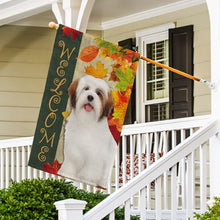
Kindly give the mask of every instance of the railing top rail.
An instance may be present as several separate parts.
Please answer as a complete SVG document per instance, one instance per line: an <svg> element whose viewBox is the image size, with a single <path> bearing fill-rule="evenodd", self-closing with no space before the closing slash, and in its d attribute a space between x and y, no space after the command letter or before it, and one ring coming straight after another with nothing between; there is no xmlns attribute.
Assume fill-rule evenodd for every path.
<svg viewBox="0 0 220 220"><path fill-rule="evenodd" d="M121 135L127 135L145 133L156 132L167 131L184 129L188 129L197 127L201 127L207 123L211 118L211 116L210 115L207 115L203 116L189 117L185 118L168 120L153 122L134 124L128 125L124 125L122 131ZM32 145L33 141L33 135L32 137L16 138L14 139L0 140L0 148L16 147L21 146Z"/></svg>
<svg viewBox="0 0 220 220"><path fill-rule="evenodd" d="M95 207L88 212L84 216L84 220L92 220L101 219L110 213L124 202L128 200L132 196L158 177L181 160L183 158L190 154L190 153L218 132L219 128L218 122L215 120L211 120L210 122L190 136L154 163L131 180L109 196Z"/></svg>
<svg viewBox="0 0 220 220"><path fill-rule="evenodd" d="M203 116L199 116L182 118L178 119L173 119L161 121L143 123L139 123L130 125L124 125L122 131L121 135L127 135L144 133L167 131L185 129L195 128L204 126L211 119L211 115L205 115Z"/></svg>
<svg viewBox="0 0 220 220"><path fill-rule="evenodd" d="M3 148L16 147L23 146L32 145L33 141L33 136L31 137L18 138L12 139L0 140L0 149Z"/></svg>

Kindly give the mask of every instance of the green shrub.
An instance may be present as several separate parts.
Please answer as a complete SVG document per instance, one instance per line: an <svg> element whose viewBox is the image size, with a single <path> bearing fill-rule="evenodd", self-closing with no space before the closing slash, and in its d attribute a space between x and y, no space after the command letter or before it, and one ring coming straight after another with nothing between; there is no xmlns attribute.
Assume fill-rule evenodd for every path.
<svg viewBox="0 0 220 220"><path fill-rule="evenodd" d="M108 196L108 195L98 192L94 193L90 192L85 192L84 190L80 190L73 186L71 182L68 182L64 180L45 179L34 179L30 180L24 180L18 183L13 181L11 186L7 189L0 190L0 220L10 220L14 219L19 220L33 220L37 219L42 220L57 219L58 213L54 205L54 202L70 198L87 201L87 204L84 212L86 212L92 208ZM120 220L124 219L123 209L116 209L116 219ZM138 219L136 216L131 219Z"/></svg>
<svg viewBox="0 0 220 220"><path fill-rule="evenodd" d="M198 220L220 220L220 198L214 197L215 202L214 203L212 206L208 206L208 211L204 212L206 213L200 214L194 213L195 215L194 217Z"/></svg>

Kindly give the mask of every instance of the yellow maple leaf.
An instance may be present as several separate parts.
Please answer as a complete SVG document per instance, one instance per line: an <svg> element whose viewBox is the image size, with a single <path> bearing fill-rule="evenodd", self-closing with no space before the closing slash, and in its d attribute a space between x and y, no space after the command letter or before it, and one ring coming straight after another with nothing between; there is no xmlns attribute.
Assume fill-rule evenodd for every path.
<svg viewBox="0 0 220 220"><path fill-rule="evenodd" d="M99 56L101 56L105 58L109 58L107 59L111 60L110 48L108 47L104 48L101 48Z"/></svg>
<svg viewBox="0 0 220 220"><path fill-rule="evenodd" d="M85 67L85 73L89 75L91 75L97 78L102 78L106 77L108 70L109 69L104 69L104 63L103 65L101 61L98 61L96 65L96 70L95 67L91 64L87 67Z"/></svg>
<svg viewBox="0 0 220 220"><path fill-rule="evenodd" d="M119 128L122 128L128 104L130 95L131 93L131 89L129 88L125 93L121 93L118 91L112 91L112 92L114 99L115 104L114 109L112 123L118 123L114 125L116 125L119 131ZM117 119L119 120L114 120Z"/></svg>

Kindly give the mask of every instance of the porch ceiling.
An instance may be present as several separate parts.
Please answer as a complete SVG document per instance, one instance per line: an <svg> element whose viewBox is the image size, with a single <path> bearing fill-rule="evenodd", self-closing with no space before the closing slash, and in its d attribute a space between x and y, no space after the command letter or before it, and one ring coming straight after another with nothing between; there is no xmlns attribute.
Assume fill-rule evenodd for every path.
<svg viewBox="0 0 220 220"><path fill-rule="evenodd" d="M102 30L129 23L135 20L140 20L151 17L196 5L201 4L206 2L206 0L140 0L136 1L132 0L96 0L92 11L90 16L88 28L91 29L98 29ZM0 25L9 24L37 26L47 26L49 21L56 21L55 17L51 10L51 4L58 1L62 2L59 0L0 0Z"/></svg>

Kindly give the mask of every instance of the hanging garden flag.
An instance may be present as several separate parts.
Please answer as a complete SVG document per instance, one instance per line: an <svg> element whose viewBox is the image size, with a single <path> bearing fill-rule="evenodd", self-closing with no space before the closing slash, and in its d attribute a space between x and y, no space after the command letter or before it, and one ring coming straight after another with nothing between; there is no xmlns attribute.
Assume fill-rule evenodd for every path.
<svg viewBox="0 0 220 220"><path fill-rule="evenodd" d="M29 166L54 174L85 183L106 188L108 182L111 174L116 149L119 141L125 115L135 77L137 67L140 56L136 52L129 50L62 25L60 25L57 31L55 42L40 111L31 152L29 160Z"/></svg>

